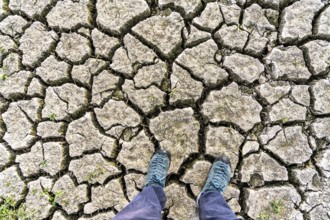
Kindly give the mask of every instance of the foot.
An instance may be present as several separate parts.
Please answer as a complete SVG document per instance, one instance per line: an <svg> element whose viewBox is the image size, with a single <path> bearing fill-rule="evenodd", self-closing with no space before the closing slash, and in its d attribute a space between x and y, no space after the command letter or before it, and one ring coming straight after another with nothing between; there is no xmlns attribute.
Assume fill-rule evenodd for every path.
<svg viewBox="0 0 330 220"><path fill-rule="evenodd" d="M157 150L153 155L149 163L148 172L146 180L145 186L156 185L160 185L158 186L164 187L165 185L167 173L168 170L170 165L170 156L168 151L164 150Z"/></svg>
<svg viewBox="0 0 330 220"><path fill-rule="evenodd" d="M223 194L226 188L229 183L231 178L231 174L230 161L228 157L224 155L222 155L216 159L213 164L208 174L208 177L206 182L201 192L201 193L205 192L214 191Z"/></svg>

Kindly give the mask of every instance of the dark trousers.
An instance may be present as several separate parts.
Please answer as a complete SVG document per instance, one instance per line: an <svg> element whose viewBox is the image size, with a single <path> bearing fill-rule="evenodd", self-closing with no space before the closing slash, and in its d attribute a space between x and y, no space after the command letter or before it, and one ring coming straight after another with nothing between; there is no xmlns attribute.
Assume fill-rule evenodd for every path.
<svg viewBox="0 0 330 220"><path fill-rule="evenodd" d="M162 187L156 185L152 185L144 188L141 193L134 198L130 203L113 218L113 220L161 220L161 212L165 206L166 200L166 196ZM231 209L228 205L226 201L220 193L216 192L206 192L201 194L199 201L199 212L201 220L239 220Z"/></svg>

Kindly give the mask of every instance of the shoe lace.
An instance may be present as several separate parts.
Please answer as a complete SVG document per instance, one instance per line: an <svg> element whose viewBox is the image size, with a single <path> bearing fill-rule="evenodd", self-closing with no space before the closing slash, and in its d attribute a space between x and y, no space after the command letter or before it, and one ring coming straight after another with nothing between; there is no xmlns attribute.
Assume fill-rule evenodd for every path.
<svg viewBox="0 0 330 220"><path fill-rule="evenodd" d="M164 186L163 180L164 181L166 177L166 175L163 175L162 171L165 170L166 166L165 165L165 157L159 155L150 162L150 167L152 167L152 169L150 169L148 174L149 178L149 183L156 183L162 186Z"/></svg>
<svg viewBox="0 0 330 220"><path fill-rule="evenodd" d="M226 187L228 183L228 176L229 178L228 171L228 167L226 164L222 163L220 163L220 164L216 166L214 172L215 174L212 179L210 183L211 186L214 187L217 191L222 192L223 192Z"/></svg>

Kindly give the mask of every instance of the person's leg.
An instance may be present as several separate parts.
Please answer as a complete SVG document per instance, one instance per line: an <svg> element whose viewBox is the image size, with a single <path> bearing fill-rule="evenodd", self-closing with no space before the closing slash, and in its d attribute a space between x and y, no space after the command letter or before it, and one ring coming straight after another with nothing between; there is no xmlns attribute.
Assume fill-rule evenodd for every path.
<svg viewBox="0 0 330 220"><path fill-rule="evenodd" d="M210 191L211 192L203 192L200 196L199 201L199 205L200 219L203 220L239 220L231 209L222 195L218 192L214 192Z"/></svg>
<svg viewBox="0 0 330 220"><path fill-rule="evenodd" d="M148 171L145 186L141 193L138 195L123 209L112 219L117 220L161 220L161 212L165 205L166 201L166 197L163 188L165 184L167 174L170 164L170 157L169 153L165 150L159 150L154 153L149 163Z"/></svg>
<svg viewBox="0 0 330 220"><path fill-rule="evenodd" d="M165 205L166 201L166 197L164 191L162 187L158 185L152 185L144 188L142 192L138 195L123 209L112 219L115 220L143 220L141 219L160 220L161 218L161 212Z"/></svg>
<svg viewBox="0 0 330 220"><path fill-rule="evenodd" d="M201 220L236 220L238 219L227 203L223 196L222 196L226 188L230 181L231 175L230 161L228 157L223 155L215 160L208 174L208 177L204 186L200 194L197 199L197 204L199 207L199 214Z"/></svg>

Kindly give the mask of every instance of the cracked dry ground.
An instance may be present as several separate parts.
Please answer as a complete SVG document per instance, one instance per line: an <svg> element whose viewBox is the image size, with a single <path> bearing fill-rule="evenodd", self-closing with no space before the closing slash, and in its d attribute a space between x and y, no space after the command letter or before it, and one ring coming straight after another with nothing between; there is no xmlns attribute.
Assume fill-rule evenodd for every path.
<svg viewBox="0 0 330 220"><path fill-rule="evenodd" d="M163 215L164 219L198 219L195 202L214 158L224 151L230 156L233 171L231 183L224 195L236 214L246 219L301 219L324 220L330 218L330 10L329 1L319 0L256 0L252 1L168 0L0 0L0 139L0 204L25 219L90 219L97 220L110 219L142 190L149 159L156 149L165 148L172 154L170 173L165 190L168 198Z"/></svg>

